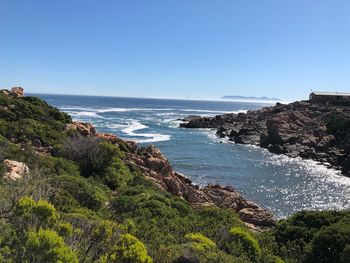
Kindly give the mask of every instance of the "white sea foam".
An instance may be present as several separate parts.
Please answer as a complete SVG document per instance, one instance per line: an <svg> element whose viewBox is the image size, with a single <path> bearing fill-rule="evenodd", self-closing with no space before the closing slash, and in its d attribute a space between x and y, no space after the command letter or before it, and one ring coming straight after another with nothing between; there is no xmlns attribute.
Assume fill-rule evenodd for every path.
<svg viewBox="0 0 350 263"><path fill-rule="evenodd" d="M149 143L153 142L166 141L170 140L171 136L158 133L137 133L134 131L142 130L148 128L148 126L144 125L141 123L135 120L133 120L128 127L121 130L123 132L128 135L132 137L143 137L146 139L135 139L136 142L141 143Z"/></svg>
<svg viewBox="0 0 350 263"><path fill-rule="evenodd" d="M105 123L104 122L103 127L105 127L109 129L118 129L125 128L129 127L129 124L113 123Z"/></svg>
<svg viewBox="0 0 350 263"><path fill-rule="evenodd" d="M287 165L296 165L301 168L310 176L318 177L326 182L331 182L337 184L350 186L350 177L342 176L340 171L332 168L329 168L322 164L316 161L308 159L303 159L300 157L295 157L295 158L284 155L283 154L279 155L271 153L268 150L255 145L244 144L240 144L241 147L251 148L249 149L260 152L266 157L262 159L264 159L266 163L271 165L284 167ZM225 138L219 138L216 134L216 129L198 129L207 134L207 137L212 141L218 143L235 143ZM349 192L350 195L350 189Z"/></svg>
<svg viewBox="0 0 350 263"><path fill-rule="evenodd" d="M165 124L169 127L174 128L179 128L180 123L182 123L182 121L180 120L175 119L171 118L167 118L169 119L164 119L160 121Z"/></svg>
<svg viewBox="0 0 350 263"><path fill-rule="evenodd" d="M96 112L86 111L66 111L67 114L68 112L68 114L73 116L74 117L88 117L99 118L103 118L103 117L98 115Z"/></svg>
<svg viewBox="0 0 350 263"><path fill-rule="evenodd" d="M76 112L75 114L76 116L80 116L95 117L100 117L102 116L98 116L95 112L83 111L81 112Z"/></svg>
<svg viewBox="0 0 350 263"><path fill-rule="evenodd" d="M131 136L138 136L138 134L134 131L145 129L149 127L145 125L144 125L141 123L137 121L133 120L129 125L128 127L121 130L123 132Z"/></svg>
<svg viewBox="0 0 350 263"><path fill-rule="evenodd" d="M137 139L136 142L141 143L148 143L164 141L168 141L172 138L171 137L170 135L157 134L159 133L154 133L152 134L147 134L147 136L151 136L151 138L147 139ZM144 134L144 137L146 137L146 134Z"/></svg>
<svg viewBox="0 0 350 263"><path fill-rule="evenodd" d="M232 113L236 114L241 113L245 113L248 111L246 110L239 110L229 111L231 110L225 111L210 110L202 109L185 109L182 111L195 112L212 113L221 113L223 114L228 113Z"/></svg>
<svg viewBox="0 0 350 263"><path fill-rule="evenodd" d="M100 113L119 112L140 111L169 111L188 112L192 112L213 113L223 113L221 114L230 113L234 113L247 112L247 110L231 110L223 111L221 110L199 109L185 108L187 109L177 108L123 108L119 107L105 108L82 107L73 106L65 106L60 108L61 110L68 111L74 111L89 112Z"/></svg>

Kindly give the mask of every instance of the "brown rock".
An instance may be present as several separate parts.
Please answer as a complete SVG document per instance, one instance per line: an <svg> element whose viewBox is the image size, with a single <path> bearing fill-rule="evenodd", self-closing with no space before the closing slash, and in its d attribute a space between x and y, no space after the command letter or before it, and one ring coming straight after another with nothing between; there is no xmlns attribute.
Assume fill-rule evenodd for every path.
<svg viewBox="0 0 350 263"><path fill-rule="evenodd" d="M81 135L85 136L89 136L93 137L96 135L96 131L94 127L91 123L85 123L77 121L74 121L74 122L67 124L65 130L67 131L72 129L78 131Z"/></svg>
<svg viewBox="0 0 350 263"><path fill-rule="evenodd" d="M10 91L6 89L2 89L1 91L0 89L0 94L2 95L9 96L10 95Z"/></svg>
<svg viewBox="0 0 350 263"><path fill-rule="evenodd" d="M21 87L13 87L10 91L9 95L15 97L20 97L24 96L24 89Z"/></svg>
<svg viewBox="0 0 350 263"><path fill-rule="evenodd" d="M146 147L138 148L136 143L129 141L124 141L115 135L106 133L96 133L95 129L90 123L74 122L66 125L66 130L73 129L77 131L83 136L90 136L105 140L115 144L126 144L131 149L124 160L126 164L138 169L142 172L146 179L152 182L158 187L171 193L189 202L193 207L204 206L218 206L232 209L238 212L242 211L242 220L255 225L254 227L266 226L274 222L274 216L269 212L261 208L256 204L243 198L240 194L231 187L216 185L209 185L204 188L192 184L192 181L179 173L174 172L169 162L159 149L152 145ZM248 214L244 209L250 209Z"/></svg>
<svg viewBox="0 0 350 263"><path fill-rule="evenodd" d="M152 170L159 171L159 172L166 171L171 171L167 168L169 168L169 165L167 160L160 158L151 157L146 159L147 166Z"/></svg>
<svg viewBox="0 0 350 263"><path fill-rule="evenodd" d="M268 226L273 226L275 222L275 220L273 216L269 211L259 208L244 208L239 211L240 218L245 222L260 226L265 226L270 227Z"/></svg>
<svg viewBox="0 0 350 263"><path fill-rule="evenodd" d="M104 140L108 141L114 144L118 144L121 140L120 138L113 134L107 133L96 133L95 135L96 137L101 139Z"/></svg>
<svg viewBox="0 0 350 263"><path fill-rule="evenodd" d="M317 145L317 148L320 149L325 150L329 148L335 141L335 136L333 135L326 135L328 136L324 136Z"/></svg>
<svg viewBox="0 0 350 263"><path fill-rule="evenodd" d="M15 181L21 178L27 174L29 173L29 169L27 165L21 162L19 162L12 160L5 159L4 162L5 167L6 171L4 175L4 177L5 177L14 181Z"/></svg>

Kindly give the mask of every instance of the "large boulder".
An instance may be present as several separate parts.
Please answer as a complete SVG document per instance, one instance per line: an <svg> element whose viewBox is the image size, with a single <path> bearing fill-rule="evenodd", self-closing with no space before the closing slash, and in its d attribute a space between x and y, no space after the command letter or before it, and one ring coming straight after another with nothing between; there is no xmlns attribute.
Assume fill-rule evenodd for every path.
<svg viewBox="0 0 350 263"><path fill-rule="evenodd" d="M14 97L20 97L24 96L24 89L21 87L13 87L10 91L10 93L9 94Z"/></svg>
<svg viewBox="0 0 350 263"><path fill-rule="evenodd" d="M91 123L87 123L76 121L73 122L68 124L67 124L65 128L66 131L73 130L78 131L81 135L91 137L95 137L96 135L96 131L94 127Z"/></svg>
<svg viewBox="0 0 350 263"><path fill-rule="evenodd" d="M260 208L243 208L238 212L241 219L245 222L253 224L259 226L263 226L268 227L273 226L276 221L274 217L270 211Z"/></svg>
<svg viewBox="0 0 350 263"><path fill-rule="evenodd" d="M24 96L24 89L20 87L15 87L11 88L11 90L6 89L2 89L0 90L0 94L3 95L14 97L15 97L15 98Z"/></svg>
<svg viewBox="0 0 350 263"><path fill-rule="evenodd" d="M24 163L12 160L6 159L5 159L3 163L4 163L5 169L6 170L4 176L4 177L9 179L15 181L21 178L27 174L29 173L29 169L27 165Z"/></svg>

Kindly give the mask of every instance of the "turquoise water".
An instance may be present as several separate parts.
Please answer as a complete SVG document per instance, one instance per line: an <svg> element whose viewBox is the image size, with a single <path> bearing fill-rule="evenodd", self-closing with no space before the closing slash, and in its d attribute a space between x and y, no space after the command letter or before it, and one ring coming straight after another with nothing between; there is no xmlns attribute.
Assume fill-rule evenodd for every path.
<svg viewBox="0 0 350 263"><path fill-rule="evenodd" d="M184 129L178 128L179 123L177 119L190 115L212 116L229 112L242 112L267 106L267 104L220 101L203 101L101 97L50 95L37 95L51 104L70 114L74 119L93 123L99 131L113 133L123 138L135 140L141 144L153 143L162 150L177 171L189 177L197 184L218 183L232 186L248 198L271 210L278 217L284 217L296 211L306 209L350 209L350 179L339 175L337 171L318 165L314 162L272 154L263 149L252 146L234 144L217 138L214 130L202 129Z"/></svg>

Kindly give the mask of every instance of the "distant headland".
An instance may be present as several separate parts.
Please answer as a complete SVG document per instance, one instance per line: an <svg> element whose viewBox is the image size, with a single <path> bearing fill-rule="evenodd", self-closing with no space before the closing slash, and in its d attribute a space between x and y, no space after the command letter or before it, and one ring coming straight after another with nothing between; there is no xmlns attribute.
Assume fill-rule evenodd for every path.
<svg viewBox="0 0 350 263"><path fill-rule="evenodd" d="M281 99L275 98L270 98L265 96L261 97L247 96L242 96L230 95L226 95L220 98L222 99L239 100L254 100L275 101L281 101Z"/></svg>

